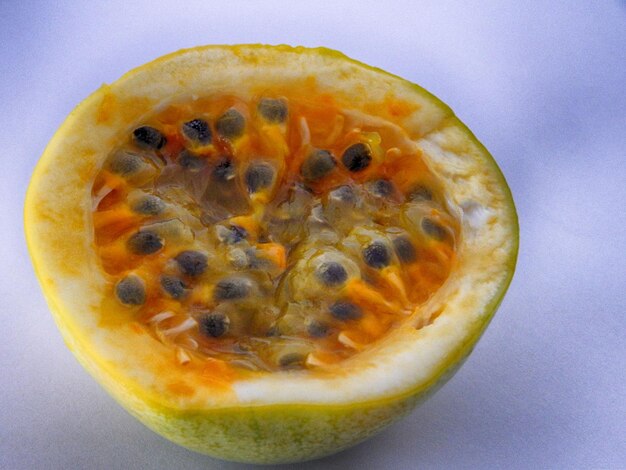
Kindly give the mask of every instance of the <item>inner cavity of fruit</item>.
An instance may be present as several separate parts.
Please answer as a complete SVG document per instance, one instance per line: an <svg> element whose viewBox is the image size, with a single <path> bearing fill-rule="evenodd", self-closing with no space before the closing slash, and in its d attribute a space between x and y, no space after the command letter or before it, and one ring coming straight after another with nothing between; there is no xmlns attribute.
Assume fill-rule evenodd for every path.
<svg viewBox="0 0 626 470"><path fill-rule="evenodd" d="M448 212L443 192L422 158L421 151L398 125L343 108L326 99L320 101L267 94L247 101L234 96L218 96L173 103L129 129L107 158L92 187L95 245L116 301L155 338L172 347L178 362L219 360L239 370L264 371L325 367L342 361L382 338L412 315L445 282L453 263L458 221Z"/></svg>

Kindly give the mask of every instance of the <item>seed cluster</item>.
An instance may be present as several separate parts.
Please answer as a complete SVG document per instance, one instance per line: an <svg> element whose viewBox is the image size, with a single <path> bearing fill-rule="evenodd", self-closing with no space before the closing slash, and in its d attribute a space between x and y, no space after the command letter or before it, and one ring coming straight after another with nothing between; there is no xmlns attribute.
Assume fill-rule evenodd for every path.
<svg viewBox="0 0 626 470"><path fill-rule="evenodd" d="M233 97L176 105L132 129L127 144L113 151L95 181L93 191L96 242L104 270L112 277L114 296L158 339L190 354L196 361L211 357L243 369L266 370L324 367L353 355L398 325L445 281L452 263L457 222L449 214L435 180L418 155L399 150L408 137L389 133L389 129L362 129L357 121L339 132L327 129L331 120L295 100L267 96L248 103ZM334 122L347 122L339 108Z"/></svg>

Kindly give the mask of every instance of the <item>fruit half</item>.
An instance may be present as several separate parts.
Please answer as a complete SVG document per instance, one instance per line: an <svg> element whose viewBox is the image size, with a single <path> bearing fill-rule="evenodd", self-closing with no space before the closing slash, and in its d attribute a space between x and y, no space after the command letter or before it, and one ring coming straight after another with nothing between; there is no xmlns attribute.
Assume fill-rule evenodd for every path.
<svg viewBox="0 0 626 470"><path fill-rule="evenodd" d="M402 416L451 377L474 346L498 306L513 275L518 245L517 219L508 186L492 157L447 107L419 86L326 49L242 45L201 47L177 52L133 70L111 85L104 85L74 110L51 140L33 175L25 206L26 235L35 269L64 340L82 364L123 407L154 431L190 449L228 460L267 463L307 460L332 453L360 442Z"/></svg>

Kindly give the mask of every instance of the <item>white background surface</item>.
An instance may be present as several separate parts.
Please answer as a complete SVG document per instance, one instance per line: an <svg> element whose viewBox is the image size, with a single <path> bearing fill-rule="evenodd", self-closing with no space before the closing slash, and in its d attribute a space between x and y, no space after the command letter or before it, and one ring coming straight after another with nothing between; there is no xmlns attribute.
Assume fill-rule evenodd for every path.
<svg viewBox="0 0 626 470"><path fill-rule="evenodd" d="M101 6L87 6L96 2L0 2L0 261L0 467L8 469L76 468L128 469L153 468L246 468L188 452L154 434L128 415L87 375L64 346L43 299L27 256L22 229L22 204L29 177L48 140L72 108L104 82L111 82L129 69L179 48L203 44L259 42L328 46L423 85L450 105L494 154L511 186L521 218L521 248L516 276L498 314L466 365L438 394L403 421L364 444L332 457L297 467L306 469L519 468L626 468L626 5L622 2L406 2L272 1L234 2L182 1L159 6L146 2L107 1Z"/></svg>

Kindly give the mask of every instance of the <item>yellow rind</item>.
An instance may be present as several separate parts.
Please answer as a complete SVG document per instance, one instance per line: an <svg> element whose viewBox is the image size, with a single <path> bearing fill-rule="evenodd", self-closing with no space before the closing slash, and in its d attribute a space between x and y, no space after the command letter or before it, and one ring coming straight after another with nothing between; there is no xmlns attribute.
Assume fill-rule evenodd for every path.
<svg viewBox="0 0 626 470"><path fill-rule="evenodd" d="M25 204L25 233L35 269L56 322L66 342L83 366L131 413L154 431L192 450L230 460L265 463L305 460L327 455L360 442L412 409L452 376L470 352L499 305L513 276L518 248L517 217L508 185L491 156L448 107L417 85L324 48L311 49L282 46L246 45L238 46L209 46L175 52L127 73L114 84L104 86L78 106L65 121L45 151L32 178ZM91 249L90 208L86 205L94 175L105 156L84 139L89 135L82 127L107 100L120 101L114 90L144 74L149 75L188 55L199 54L263 68L263 62L295 54L305 57L303 73L315 75L315 70L305 70L309 59L314 65L319 57L340 64L350 64L353 75L362 73L365 84L383 80L392 89L410 89L416 102L428 109L400 123L414 130L414 140L432 151L431 166L447 182L445 151L459 157L459 172L480 170L493 187L495 227L488 228L499 244L494 242L493 270L498 277L482 284L464 286L465 272L451 282L432 303L446 306L445 297L457 293L468 311L444 310L428 331L401 328L371 352L359 354L345 364L344 377L316 379L310 390L338 389L337 393L310 397L297 386L308 381L302 374L288 373L227 393L215 391L182 372L171 371L171 377L198 387L196 394L189 398L166 393L154 368L143 375L132 358L120 356L123 341L133 337L122 321L119 327L103 327L97 318L102 306L103 281L94 271L98 265ZM161 103L137 90L137 95L117 103L118 111L127 111L126 119L99 114L108 126L99 124L96 144L103 148L114 148L120 131L133 124L140 115ZM419 371L399 362L408 379L387 386L385 373L377 375L381 385L364 382L358 371L381 372L386 364L397 364L394 354L420 342L436 351L425 359ZM153 357L156 365L171 360L168 349L141 336L135 348L126 346L129 356ZM437 342L436 328L454 335L455 343ZM444 322L468 318L461 333L452 330ZM479 190L473 185L458 188L471 196ZM461 173L449 175L451 189L461 177ZM265 390L274 390L278 383L283 393L275 396ZM468 224L466 239L471 240L472 229ZM465 287L477 292L458 294ZM187 77L180 75L182 89ZM447 144L439 147L438 138Z"/></svg>

